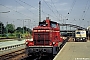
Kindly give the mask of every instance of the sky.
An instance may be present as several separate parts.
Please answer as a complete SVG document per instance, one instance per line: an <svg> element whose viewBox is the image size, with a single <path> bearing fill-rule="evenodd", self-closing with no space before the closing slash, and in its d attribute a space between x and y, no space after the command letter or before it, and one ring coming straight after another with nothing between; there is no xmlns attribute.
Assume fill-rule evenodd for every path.
<svg viewBox="0 0 90 60"><path fill-rule="evenodd" d="M86 27L90 26L90 19L89 21L90 17L90 0L0 0L0 20L4 25L5 27L8 21L8 24L12 24L11 23L15 25L15 28L20 27L26 26L27 27L32 28L38 25L39 19L39 1L41 1L41 21L45 20L47 16L48 17L53 21L55 21L59 23L63 23L72 24L84 27L86 28ZM3 12L8 12L6 13L1 13Z"/></svg>

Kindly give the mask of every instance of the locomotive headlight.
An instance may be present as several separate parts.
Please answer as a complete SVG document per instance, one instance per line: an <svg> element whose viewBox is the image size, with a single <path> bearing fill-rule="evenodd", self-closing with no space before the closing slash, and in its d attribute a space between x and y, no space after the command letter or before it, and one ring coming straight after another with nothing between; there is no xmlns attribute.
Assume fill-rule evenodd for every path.
<svg viewBox="0 0 90 60"><path fill-rule="evenodd" d="M82 39L83 38L79 39L82 40Z"/></svg>
<svg viewBox="0 0 90 60"><path fill-rule="evenodd" d="M28 42L25 43L28 44Z"/></svg>
<svg viewBox="0 0 90 60"><path fill-rule="evenodd" d="M26 41L33 41L33 39L26 39Z"/></svg>
<svg viewBox="0 0 90 60"><path fill-rule="evenodd" d="M85 39L84 37L83 39Z"/></svg>
<svg viewBox="0 0 90 60"><path fill-rule="evenodd" d="M55 44L55 42L52 43Z"/></svg>

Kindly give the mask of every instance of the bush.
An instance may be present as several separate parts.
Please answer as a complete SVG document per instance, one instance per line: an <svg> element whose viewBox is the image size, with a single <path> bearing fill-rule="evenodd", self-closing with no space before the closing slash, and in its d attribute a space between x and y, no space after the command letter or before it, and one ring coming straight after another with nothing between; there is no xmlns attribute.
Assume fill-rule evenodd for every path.
<svg viewBox="0 0 90 60"><path fill-rule="evenodd" d="M16 36L13 34L9 34L9 36Z"/></svg>
<svg viewBox="0 0 90 60"><path fill-rule="evenodd" d="M20 38L20 34L16 34L16 37L19 38Z"/></svg>
<svg viewBox="0 0 90 60"><path fill-rule="evenodd" d="M2 34L0 34L0 37L2 37Z"/></svg>
<svg viewBox="0 0 90 60"><path fill-rule="evenodd" d="M2 34L2 37L6 37L6 34Z"/></svg>

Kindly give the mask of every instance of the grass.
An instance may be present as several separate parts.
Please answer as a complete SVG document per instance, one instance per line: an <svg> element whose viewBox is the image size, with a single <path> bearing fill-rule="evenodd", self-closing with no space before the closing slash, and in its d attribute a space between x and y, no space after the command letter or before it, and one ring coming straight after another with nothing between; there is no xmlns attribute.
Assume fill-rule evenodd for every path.
<svg viewBox="0 0 90 60"><path fill-rule="evenodd" d="M22 34L20 33L14 33L12 34L8 33L8 38L5 33L5 36L1 37L3 36L0 36L0 42L3 42L15 40L19 40L18 34L22 35L21 36L21 40L26 38L26 35L29 35L26 33ZM31 35L30 34L30 36L31 36Z"/></svg>
<svg viewBox="0 0 90 60"><path fill-rule="evenodd" d="M13 40L0 40L0 42L12 41Z"/></svg>

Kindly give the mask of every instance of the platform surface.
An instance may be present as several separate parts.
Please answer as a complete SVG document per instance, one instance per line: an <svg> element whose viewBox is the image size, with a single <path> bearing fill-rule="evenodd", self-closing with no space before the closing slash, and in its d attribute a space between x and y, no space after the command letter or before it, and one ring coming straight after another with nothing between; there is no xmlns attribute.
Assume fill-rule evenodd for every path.
<svg viewBox="0 0 90 60"><path fill-rule="evenodd" d="M12 41L0 42L0 48L7 47L7 46L11 46L20 44L24 44L25 42L25 40L17 41L19 40L14 40Z"/></svg>
<svg viewBox="0 0 90 60"><path fill-rule="evenodd" d="M90 42L67 42L64 46L55 57L53 60L90 60Z"/></svg>

